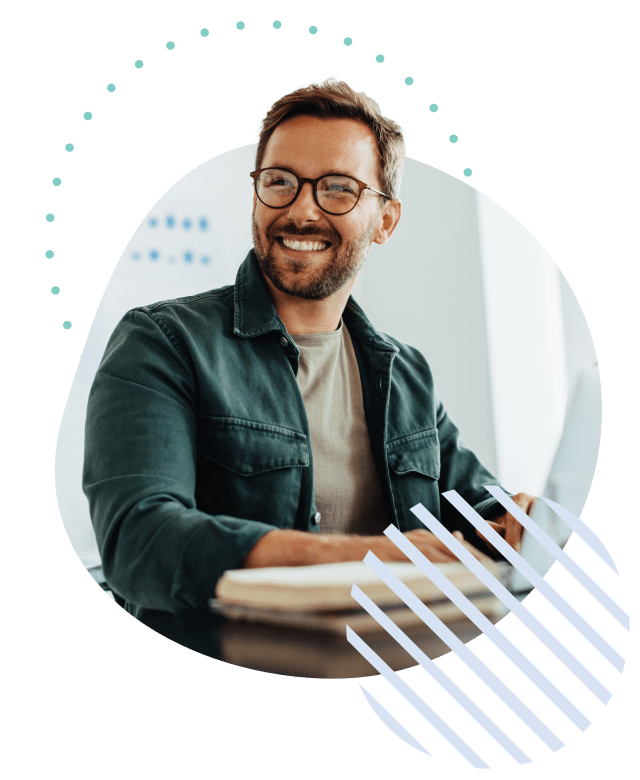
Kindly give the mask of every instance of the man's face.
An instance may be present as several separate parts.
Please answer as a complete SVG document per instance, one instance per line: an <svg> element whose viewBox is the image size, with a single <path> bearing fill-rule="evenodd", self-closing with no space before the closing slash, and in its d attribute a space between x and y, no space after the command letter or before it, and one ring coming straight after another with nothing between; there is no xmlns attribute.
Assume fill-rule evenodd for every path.
<svg viewBox="0 0 640 780"><path fill-rule="evenodd" d="M331 215L323 212L315 202L311 185L305 182L295 202L284 209L273 209L263 204L255 197L252 223L254 246L260 267L267 278L280 291L306 299L321 300L330 296L356 275L362 266L378 233L382 221L381 208L385 199L365 189L355 209L345 215ZM284 168L303 178L314 179L328 173L340 173L350 175L377 189L381 189L377 171L378 152L374 135L362 122L349 119L321 119L301 115L285 121L276 128L269 141L260 167ZM292 242L315 242L316 249L293 249Z"/></svg>

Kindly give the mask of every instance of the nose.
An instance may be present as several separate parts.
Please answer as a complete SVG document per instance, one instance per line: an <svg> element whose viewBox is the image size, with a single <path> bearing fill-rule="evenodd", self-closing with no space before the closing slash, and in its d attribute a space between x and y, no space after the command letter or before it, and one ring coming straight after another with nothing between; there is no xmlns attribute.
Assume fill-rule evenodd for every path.
<svg viewBox="0 0 640 780"><path fill-rule="evenodd" d="M315 201L312 184L306 181L302 186L295 201L291 204L288 210L288 215L294 223L301 225L307 222L315 222L322 218L322 212Z"/></svg>

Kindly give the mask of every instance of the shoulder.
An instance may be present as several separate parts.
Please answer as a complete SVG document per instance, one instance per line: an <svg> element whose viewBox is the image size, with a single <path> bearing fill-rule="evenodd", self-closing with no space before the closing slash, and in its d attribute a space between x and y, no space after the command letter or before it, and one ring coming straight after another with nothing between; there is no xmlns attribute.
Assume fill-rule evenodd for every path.
<svg viewBox="0 0 640 780"><path fill-rule="evenodd" d="M223 287L183 297L165 300L138 307L130 311L139 311L150 316L160 316L173 317L188 316L192 313L209 312L219 308L223 309L233 300L234 285L228 285Z"/></svg>
<svg viewBox="0 0 640 780"><path fill-rule="evenodd" d="M188 296L173 299L169 299L138 307L129 311L125 317L136 319L143 317L149 318L162 328L167 328L182 332L197 331L199 326L207 323L208 328L215 327L217 322L226 321L233 309L233 299L234 285L219 288Z"/></svg>
<svg viewBox="0 0 640 780"><path fill-rule="evenodd" d="M233 285L223 287L188 296L161 301L133 308L123 316L112 335L106 351L118 344L130 344L140 340L147 345L152 341L160 345L169 343L186 357L206 338L213 334L227 331L233 319Z"/></svg>

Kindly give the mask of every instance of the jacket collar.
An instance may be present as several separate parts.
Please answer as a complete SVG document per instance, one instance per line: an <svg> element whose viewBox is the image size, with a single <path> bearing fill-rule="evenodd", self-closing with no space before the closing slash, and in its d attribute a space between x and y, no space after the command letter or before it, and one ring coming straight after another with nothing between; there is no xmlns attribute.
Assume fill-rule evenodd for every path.
<svg viewBox="0 0 640 780"><path fill-rule="evenodd" d="M234 333L240 337L249 338L261 335L276 330L287 332L276 311L270 293L259 266L253 248L248 254L238 271L234 288Z"/></svg>
<svg viewBox="0 0 640 780"><path fill-rule="evenodd" d="M348 300L343 314L343 318L351 335L366 342L375 348L394 353L400 351L386 336L375 329L367 317L362 309L351 295Z"/></svg>
<svg viewBox="0 0 640 780"><path fill-rule="evenodd" d="M253 248L238 270L234 291L234 334L244 338L250 338L274 331L287 332L275 309L272 298L257 261ZM344 311L343 316L351 335L365 341L376 348L391 352L399 352L396 346L385 336L375 329L355 300L350 296Z"/></svg>

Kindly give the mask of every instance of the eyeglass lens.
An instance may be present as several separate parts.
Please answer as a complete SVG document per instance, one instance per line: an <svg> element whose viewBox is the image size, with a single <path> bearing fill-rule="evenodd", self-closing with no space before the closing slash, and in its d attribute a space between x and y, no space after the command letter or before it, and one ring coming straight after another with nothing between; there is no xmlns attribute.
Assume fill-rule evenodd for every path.
<svg viewBox="0 0 640 780"><path fill-rule="evenodd" d="M341 214L350 211L355 205L359 199L360 189L356 181L347 176L335 175L328 175L319 180L316 185L316 195L321 208L331 214ZM277 169L268 169L263 171L257 176L256 187L258 196L262 202L269 206L277 208L284 207L293 201L298 191L298 178L290 172Z"/></svg>

